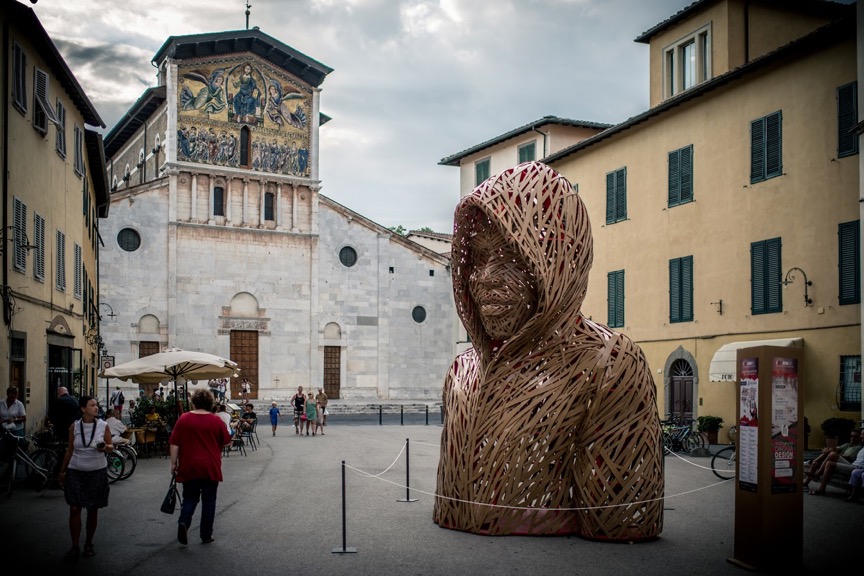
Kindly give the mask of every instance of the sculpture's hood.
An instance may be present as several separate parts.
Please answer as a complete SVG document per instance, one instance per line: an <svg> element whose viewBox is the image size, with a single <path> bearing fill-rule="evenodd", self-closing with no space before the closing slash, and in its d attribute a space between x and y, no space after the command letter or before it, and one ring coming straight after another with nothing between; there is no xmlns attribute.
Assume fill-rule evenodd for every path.
<svg viewBox="0 0 864 576"><path fill-rule="evenodd" d="M538 292L536 312L504 346L511 349L515 347L523 351L544 348L566 334L559 333L575 322L585 296L593 252L591 229L586 208L571 184L561 174L540 162L528 162L507 170L481 184L459 202L455 211L452 256L453 287L457 310L480 356L488 358L490 339L483 327L468 288L468 279L473 267L471 239L475 232L485 226L496 226L511 246L522 255L534 274Z"/></svg>

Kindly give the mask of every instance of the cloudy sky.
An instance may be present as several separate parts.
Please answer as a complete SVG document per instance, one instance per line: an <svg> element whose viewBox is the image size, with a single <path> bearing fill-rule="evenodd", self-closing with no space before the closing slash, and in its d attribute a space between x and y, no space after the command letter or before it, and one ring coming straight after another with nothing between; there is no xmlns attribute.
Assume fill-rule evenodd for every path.
<svg viewBox="0 0 864 576"><path fill-rule="evenodd" d="M324 194L380 224L414 229L427 226L438 232L452 232L452 213L459 194L458 168L438 165L440 159L547 115L615 124L648 108L648 45L633 42L634 38L691 3L685 0L251 0L251 25L335 70L322 82L321 111L334 119L321 128L320 173ZM143 3L110 0L40 0L33 8L110 130L147 87L156 86L156 69L149 63L168 36L245 29L245 0L149 0Z"/></svg>

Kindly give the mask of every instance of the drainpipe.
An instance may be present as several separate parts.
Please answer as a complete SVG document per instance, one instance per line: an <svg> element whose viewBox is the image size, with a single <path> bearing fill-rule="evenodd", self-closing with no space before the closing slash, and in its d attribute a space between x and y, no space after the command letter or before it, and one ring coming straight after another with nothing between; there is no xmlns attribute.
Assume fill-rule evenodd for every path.
<svg viewBox="0 0 864 576"><path fill-rule="evenodd" d="M2 36L3 48L3 76L2 91L4 98L3 132L2 187L2 230L0 230L0 238L3 244L0 248L3 256L2 261L2 293L3 321L6 326L11 325L11 310L8 300L8 278L9 246L6 242L8 238L8 223L9 219L8 206L9 187L8 182L9 167L8 163L9 137L9 119L10 109L9 76L11 72L9 65L10 58L9 51L9 22L8 17L4 19Z"/></svg>
<svg viewBox="0 0 864 576"><path fill-rule="evenodd" d="M749 15L750 1L748 0L744 2L744 51L744 64L749 63Z"/></svg>
<svg viewBox="0 0 864 576"><path fill-rule="evenodd" d="M535 132L543 136L543 141L542 160L547 156L547 139L548 135L545 133L538 130L535 125L531 125L531 131Z"/></svg>

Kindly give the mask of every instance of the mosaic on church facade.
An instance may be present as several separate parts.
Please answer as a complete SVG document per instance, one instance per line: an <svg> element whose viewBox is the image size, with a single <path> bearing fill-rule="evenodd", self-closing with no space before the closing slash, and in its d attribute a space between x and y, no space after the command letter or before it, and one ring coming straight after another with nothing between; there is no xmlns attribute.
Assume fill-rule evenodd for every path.
<svg viewBox="0 0 864 576"><path fill-rule="evenodd" d="M301 82L254 59L248 57L185 64L178 67L178 107L177 152L179 160L214 165L249 168L257 171L298 176L309 176L309 147L311 131L312 90Z"/></svg>

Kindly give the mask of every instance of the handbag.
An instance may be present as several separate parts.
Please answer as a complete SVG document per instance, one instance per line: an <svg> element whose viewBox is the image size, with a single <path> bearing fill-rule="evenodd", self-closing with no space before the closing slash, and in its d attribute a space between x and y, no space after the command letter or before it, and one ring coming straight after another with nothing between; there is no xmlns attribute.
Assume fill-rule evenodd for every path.
<svg viewBox="0 0 864 576"><path fill-rule="evenodd" d="M302 419L300 420L307 420L307 417L305 413L303 413L300 418Z"/></svg>
<svg viewBox="0 0 864 576"><path fill-rule="evenodd" d="M179 498L179 493L176 486L176 476L172 474L172 476L169 488L162 502L160 509L163 513L169 514L173 514L176 508L176 505Z"/></svg>

